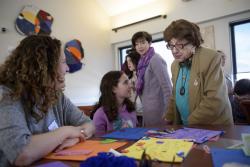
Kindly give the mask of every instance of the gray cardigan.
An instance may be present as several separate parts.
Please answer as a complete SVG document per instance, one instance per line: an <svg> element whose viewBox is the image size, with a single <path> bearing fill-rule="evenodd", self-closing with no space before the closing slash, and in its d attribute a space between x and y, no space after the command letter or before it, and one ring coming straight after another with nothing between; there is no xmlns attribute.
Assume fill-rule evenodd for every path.
<svg viewBox="0 0 250 167"><path fill-rule="evenodd" d="M145 72L144 79L144 86L142 94L140 97L142 101L144 125L147 126L158 125L162 125L164 124L164 120L163 116L166 111L167 107L167 104L172 92L172 88L171 81L168 74L166 62L161 58L159 54L156 53L151 59L147 68Z"/></svg>

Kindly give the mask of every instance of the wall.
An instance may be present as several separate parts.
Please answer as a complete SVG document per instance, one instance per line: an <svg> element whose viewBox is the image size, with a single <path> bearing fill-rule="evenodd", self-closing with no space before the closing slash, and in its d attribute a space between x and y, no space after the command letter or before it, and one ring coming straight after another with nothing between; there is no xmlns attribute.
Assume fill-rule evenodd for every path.
<svg viewBox="0 0 250 167"><path fill-rule="evenodd" d="M169 23L170 24L173 20L182 18L190 20L193 22L200 22L233 14L248 10L250 10L250 0L193 0L188 2L184 2L181 0L157 0L140 8L134 9L115 16L111 17L112 28L118 27L143 19L157 15L162 14L167 14L167 19L158 19L133 26L120 30L116 33L112 31L111 38L111 42L115 43L129 39L133 33L141 29L146 29L149 33L154 34L163 31Z"/></svg>
<svg viewBox="0 0 250 167"><path fill-rule="evenodd" d="M114 68L115 63L110 44L110 19L104 11L95 1L87 0L32 0L0 0L0 27L7 27L7 33L0 33L0 63L2 63L8 54L8 49L14 48L20 40L25 37L20 35L16 32L14 25L15 20L24 5L28 4L32 4L50 13L55 18L52 27L52 33L51 35L65 42L75 38L79 39L82 43L84 49L85 57L82 62L86 65L81 70L75 73L66 75L66 87L65 94L77 105L90 105L97 101L99 96L99 83L104 73Z"/></svg>
<svg viewBox="0 0 250 167"><path fill-rule="evenodd" d="M98 99L99 93L99 83L104 73L112 69L119 69L118 64L118 57L117 48L125 43L128 44L131 37L134 33L140 30L145 30L154 35L155 38L162 37L162 32L171 21L177 19L182 18L197 22L202 27L214 25L215 31L215 44L216 48L225 51L226 55L231 55L228 22L235 20L239 20L243 18L249 18L250 14L250 0L193 0L189 2L184 2L180 0L161 0L153 1L151 4L145 5L141 8L132 10L110 18L105 12L95 1L91 0L24 0L0 0L0 27L7 27L7 33L0 33L0 63L2 63L8 54L8 50L12 49L24 37L17 33L14 27L14 23L17 16L25 4L33 4L38 7L49 12L54 18L54 22L52 28L52 35L65 42L74 38L78 38L82 42L85 53L85 57L83 61L85 65L82 70L73 74L66 75L66 88L65 93L76 105L91 105ZM111 31L112 28L121 26L142 19L159 14L168 14L167 19L158 19L140 24L120 30L116 33ZM225 69L227 73L231 74L231 57L228 58Z"/></svg>
<svg viewBox="0 0 250 167"><path fill-rule="evenodd" d="M230 34L230 30L229 23L240 20L250 18L250 10L248 10L248 11L236 14L235 14L212 20L201 23L199 25L201 28L204 27L213 25L214 26L214 30L215 48L218 50L222 50L226 55L226 63L224 69L227 74L231 76L233 72L232 55Z"/></svg>
<svg viewBox="0 0 250 167"><path fill-rule="evenodd" d="M149 21L121 29L116 32L112 32L111 37L111 42L113 45L114 51L118 55L116 49L121 46L130 44L130 39L135 32L143 30L148 32L155 36L161 37L164 35L162 33L167 26L174 20L182 18L198 23L200 27L203 27L212 25L214 26L215 40L215 48L224 51L228 57L225 68L226 73L231 74L232 69L231 60L231 53L229 27L229 22L236 20L239 20L250 17L250 0L193 0L189 2L184 2L180 0L159 0L147 5L145 5L138 9L134 9L111 18L112 24L112 28L119 27L123 25L127 24L143 19L157 15L162 14L167 14L167 19L163 19L161 18ZM120 60L116 59L116 68L118 68L119 61Z"/></svg>

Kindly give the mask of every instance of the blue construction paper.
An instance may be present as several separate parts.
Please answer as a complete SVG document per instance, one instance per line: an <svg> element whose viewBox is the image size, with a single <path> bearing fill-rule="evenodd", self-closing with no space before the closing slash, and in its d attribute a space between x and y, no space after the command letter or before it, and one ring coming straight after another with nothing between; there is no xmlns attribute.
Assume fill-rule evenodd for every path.
<svg viewBox="0 0 250 167"><path fill-rule="evenodd" d="M205 142L214 137L218 135L220 135L224 133L223 131L208 130L202 129L192 128L188 128L184 127L184 128L179 129L175 131L172 133L168 133L161 135L157 135L153 137L164 138L182 139L189 139L196 143L200 144Z"/></svg>
<svg viewBox="0 0 250 167"><path fill-rule="evenodd" d="M243 150L239 149L226 149L212 148L211 151L212 158L214 167L221 167L226 163L233 163L231 162L237 163L249 165L250 163L250 157L248 157L244 154Z"/></svg>
<svg viewBox="0 0 250 167"><path fill-rule="evenodd" d="M114 132L107 134L101 137L106 138L122 139L133 140L138 140L143 137L148 135L145 133L149 130L156 130L156 128L123 128L125 129L118 130Z"/></svg>
<svg viewBox="0 0 250 167"><path fill-rule="evenodd" d="M69 167L69 166L59 161L54 161L56 162L51 162L44 164L36 166L37 167Z"/></svg>

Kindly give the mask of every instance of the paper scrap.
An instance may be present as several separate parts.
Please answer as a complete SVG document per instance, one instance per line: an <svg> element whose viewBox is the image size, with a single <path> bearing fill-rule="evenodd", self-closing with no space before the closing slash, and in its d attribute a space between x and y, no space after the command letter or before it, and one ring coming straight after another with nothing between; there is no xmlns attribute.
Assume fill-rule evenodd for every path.
<svg viewBox="0 0 250 167"><path fill-rule="evenodd" d="M91 150L64 150L60 151L53 154L57 156L70 155L86 155L91 153L93 151Z"/></svg>
<svg viewBox="0 0 250 167"><path fill-rule="evenodd" d="M104 144L111 143L118 141L119 140L113 139L103 139L105 140L101 140L100 143Z"/></svg>

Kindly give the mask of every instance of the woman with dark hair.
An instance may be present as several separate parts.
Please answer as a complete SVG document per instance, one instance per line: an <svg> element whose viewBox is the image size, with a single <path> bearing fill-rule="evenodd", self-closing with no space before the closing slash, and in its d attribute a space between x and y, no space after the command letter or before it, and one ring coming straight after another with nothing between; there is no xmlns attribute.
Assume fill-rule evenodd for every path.
<svg viewBox="0 0 250 167"><path fill-rule="evenodd" d="M247 123L249 124L247 117L247 115L250 115L248 110L246 114L243 108L242 108L244 100L245 101L250 101L250 79L239 79L235 84L233 92L234 93L232 103L233 113L234 123L239 124L243 124Z"/></svg>
<svg viewBox="0 0 250 167"><path fill-rule="evenodd" d="M186 20L181 19L172 22L164 31L164 38L167 43L167 48L171 50L175 60L172 64L171 69L172 73L173 91L172 97L166 114L166 119L169 124L181 124L185 125L198 124L221 124L226 125L233 124L232 111L227 93L227 88L221 65L221 58L217 51L202 47L203 40L198 25L195 24Z"/></svg>
<svg viewBox="0 0 250 167"><path fill-rule="evenodd" d="M142 111L142 106L141 101L139 96L137 95L135 86L137 81L137 71L136 73L138 63L140 59L140 55L134 50L133 49L126 52L129 54L126 56L126 60L124 64L125 69L124 71L127 75L131 84L131 95L130 100L135 104L136 112L141 113Z"/></svg>
<svg viewBox="0 0 250 167"><path fill-rule="evenodd" d="M123 70L127 75L129 79L134 78L132 77L136 76L136 71L138 63L140 59L140 55L133 49L129 50L127 52L125 63L124 61L125 70Z"/></svg>
<svg viewBox="0 0 250 167"><path fill-rule="evenodd" d="M134 104L128 99L131 95L131 86L128 79L127 75L121 71L110 71L104 75L101 81L100 88L101 95L99 101L96 105L94 110L92 113L93 121L96 128L96 134L98 135L114 130L118 130L122 128L129 127L136 127L137 121Z"/></svg>
<svg viewBox="0 0 250 167"><path fill-rule="evenodd" d="M136 84L136 91L140 98L141 98L143 110L143 121L145 126L165 125L166 123L164 119L164 114L167 108L167 104L169 99L171 95L172 87L170 79L167 70L167 65L165 61L161 58L159 54L155 53L154 48L150 46L152 42L152 38L150 34L144 31L141 31L134 34L132 38L132 43L133 47L140 56L140 59L137 68L137 76L138 76Z"/></svg>
<svg viewBox="0 0 250 167"><path fill-rule="evenodd" d="M235 84L234 89L234 94L240 96L245 96L250 95L250 80L248 79L242 79L238 80Z"/></svg>

